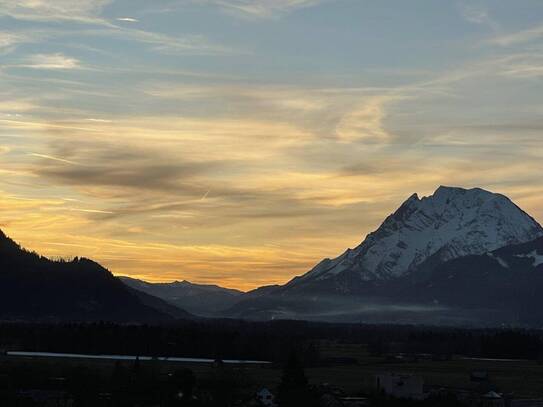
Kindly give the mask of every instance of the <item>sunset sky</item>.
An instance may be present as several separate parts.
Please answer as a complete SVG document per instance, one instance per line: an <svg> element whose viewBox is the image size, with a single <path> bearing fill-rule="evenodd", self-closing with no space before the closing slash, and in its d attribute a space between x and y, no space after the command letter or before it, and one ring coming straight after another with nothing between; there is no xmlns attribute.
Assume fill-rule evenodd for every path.
<svg viewBox="0 0 543 407"><path fill-rule="evenodd" d="M413 192L428 196L441 184L468 187L478 186L507 195L539 221L543 223L543 3L539 0L497 1L305 0L0 0L0 228L24 246L51 257L86 256L98 261L115 273L156 281L188 280L244 289L285 281L306 271L323 257L334 257L357 244Z"/></svg>

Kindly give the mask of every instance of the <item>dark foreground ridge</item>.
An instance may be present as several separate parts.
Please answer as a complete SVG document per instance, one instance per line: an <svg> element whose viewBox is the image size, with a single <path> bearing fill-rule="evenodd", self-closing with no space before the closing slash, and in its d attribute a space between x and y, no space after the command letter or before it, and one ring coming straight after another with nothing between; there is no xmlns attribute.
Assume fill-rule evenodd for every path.
<svg viewBox="0 0 543 407"><path fill-rule="evenodd" d="M54 261L25 250L0 231L0 318L6 320L39 321L100 321L133 322L164 322L191 315L162 300L129 288L98 263L84 258L76 258L70 261Z"/></svg>

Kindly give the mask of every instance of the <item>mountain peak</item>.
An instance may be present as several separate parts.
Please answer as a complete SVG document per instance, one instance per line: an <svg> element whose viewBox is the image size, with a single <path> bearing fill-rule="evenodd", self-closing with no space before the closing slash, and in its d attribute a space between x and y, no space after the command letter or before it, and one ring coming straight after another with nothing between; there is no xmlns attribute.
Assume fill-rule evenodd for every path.
<svg viewBox="0 0 543 407"><path fill-rule="evenodd" d="M494 193L478 187L468 189L460 187L446 186L440 185L434 192L431 196L422 199L433 199L441 201L460 198L460 197L476 199L479 198L483 199L488 198L502 197L508 199L504 196L499 194Z"/></svg>
<svg viewBox="0 0 543 407"><path fill-rule="evenodd" d="M441 185L435 190L434 195L444 193L455 193L468 191L469 190L461 187L448 186L444 185Z"/></svg>
<svg viewBox="0 0 543 407"><path fill-rule="evenodd" d="M489 192L479 188L473 188L469 189L461 187L442 185L441 185L435 190L434 195L437 194L445 193L449 194L460 193L465 193L470 191L474 192L475 191L482 191Z"/></svg>
<svg viewBox="0 0 543 407"><path fill-rule="evenodd" d="M417 193L413 193L404 203L409 203L419 201L420 199Z"/></svg>
<svg viewBox="0 0 543 407"><path fill-rule="evenodd" d="M453 200L462 197L466 198L469 197L474 199L477 198L503 197L503 195L495 194L481 188L474 188L468 189L460 187L448 186L441 185L436 189L432 195L420 198L418 194L414 193L404 202L400 208L405 205L409 206L413 204L417 205L424 201L433 201L447 204Z"/></svg>
<svg viewBox="0 0 543 407"><path fill-rule="evenodd" d="M441 262L466 255L485 253L507 245L526 242L543 235L543 229L539 224L504 195L493 193L480 188L465 189L460 187L440 186L433 195L420 199L416 193L412 195L355 249L349 250L337 258L320 263L313 269L297 281L305 281L313 279L324 280L349 273L349 279L368 280L390 279L415 271L423 263L431 258L435 261Z"/></svg>
<svg viewBox="0 0 543 407"><path fill-rule="evenodd" d="M468 189L457 187L446 186L440 185L435 191L432 195L426 198L438 198L436 199L450 198L467 194L476 194L478 191L474 189Z"/></svg>

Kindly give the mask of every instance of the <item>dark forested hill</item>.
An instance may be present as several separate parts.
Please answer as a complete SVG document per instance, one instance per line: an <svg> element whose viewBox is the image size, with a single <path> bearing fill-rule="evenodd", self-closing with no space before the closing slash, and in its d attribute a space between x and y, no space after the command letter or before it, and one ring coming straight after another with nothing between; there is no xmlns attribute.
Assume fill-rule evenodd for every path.
<svg viewBox="0 0 543 407"><path fill-rule="evenodd" d="M126 286L106 269L94 261L83 258L76 258L70 261L54 261L23 249L0 230L0 319L24 320L77 321L95 321L99 320L123 322L160 322L182 317L189 317L188 313L174 307L157 298L142 294Z"/></svg>

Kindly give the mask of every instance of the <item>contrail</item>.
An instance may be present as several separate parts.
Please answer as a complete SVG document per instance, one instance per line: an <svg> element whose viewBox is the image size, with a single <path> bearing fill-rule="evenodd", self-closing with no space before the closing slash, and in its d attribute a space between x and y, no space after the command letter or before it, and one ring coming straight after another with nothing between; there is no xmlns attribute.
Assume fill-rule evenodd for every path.
<svg viewBox="0 0 543 407"><path fill-rule="evenodd" d="M29 155L41 158L57 161L73 165L79 165L78 163L68 160L52 156L48 155L41 154L35 153L30 153Z"/></svg>

